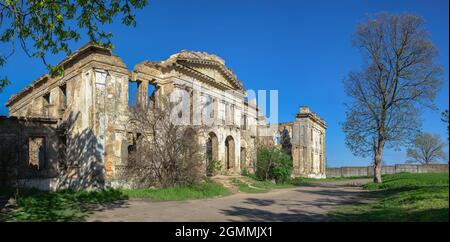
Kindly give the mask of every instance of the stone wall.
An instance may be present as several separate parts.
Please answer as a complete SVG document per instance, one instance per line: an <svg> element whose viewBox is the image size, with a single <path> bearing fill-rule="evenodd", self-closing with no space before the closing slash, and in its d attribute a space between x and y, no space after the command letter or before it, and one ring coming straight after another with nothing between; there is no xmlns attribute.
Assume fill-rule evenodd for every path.
<svg viewBox="0 0 450 242"><path fill-rule="evenodd" d="M59 139L55 127L56 121L49 119L31 119L8 118L0 115L0 186L19 184L21 180L26 180L31 178L46 179L50 179L57 176L58 165L60 160L60 153L58 152L59 144Z"/></svg>
<svg viewBox="0 0 450 242"><path fill-rule="evenodd" d="M133 71L129 70L123 61L109 50L99 46L88 44L64 59L58 66L64 66L64 75L55 77L45 74L33 81L25 88L10 98L6 104L10 114L0 120L0 183L10 183L13 179L18 185L48 190L54 190L62 188L81 189L101 188L106 184L119 178L116 169L127 163L129 145L127 135L133 131L129 129L128 108L134 105L130 97L136 98L135 104L146 104L154 95L168 97L176 91L182 90L192 97L192 102L197 101L199 105L188 112L190 121L199 118L208 98L212 101L213 117L218 122L213 124L208 133L212 133L219 139L214 147L217 158L222 164L224 171L239 174L242 168L251 168L256 156L256 142L258 121L256 103L245 101L245 92L242 84L232 72L224 65L224 61L216 56L204 53L183 51L172 56L168 60L160 62L145 61L137 65ZM18 123L13 123L15 119L33 120L33 125L42 125L35 120L51 120L52 129L48 130L32 126L27 133L23 132ZM137 96L129 95L129 84L137 84ZM155 86L155 92L149 93L149 84ZM13 167L23 163L25 168L21 170ZM207 136L201 141L206 144ZM245 125L241 124L243 118Z"/></svg>
<svg viewBox="0 0 450 242"><path fill-rule="evenodd" d="M296 116L296 119L293 124L292 131L292 155L294 168L293 173L295 177L325 178L325 166L326 168L325 159L326 161L325 152L325 140L326 124L317 114L313 112L306 106L302 106Z"/></svg>
<svg viewBox="0 0 450 242"><path fill-rule="evenodd" d="M445 172L449 171L449 164L439 164L421 165L399 164L390 166L382 166L382 174L393 174L402 172L417 173ZM365 167L350 167L328 168L326 170L326 177L341 177L364 176L373 176L373 166L369 166Z"/></svg>
<svg viewBox="0 0 450 242"><path fill-rule="evenodd" d="M242 84L221 58L207 53L183 51L173 55L169 59L159 62L145 61L137 65L130 71L123 61L108 49L89 43L62 60L58 65L64 67L64 75L58 76L42 75L8 100L9 117L0 118L0 183L14 180L18 185L33 186L43 189L54 190L62 188L81 189L102 188L107 184L122 178L117 175L128 160L128 149L134 145L127 137L134 132L130 127L129 108L135 105L145 105L158 103L158 97L176 98L176 93L182 93L189 97L189 108L179 110L193 125L200 124L207 126L207 122L201 124L197 119L208 116L213 119L201 142L207 154L207 138L215 137L211 150L213 157L222 163L223 173L240 173L243 169L254 170L258 144L264 141L273 142L272 134L265 133L262 127L267 126L263 113L259 110L254 99L246 100L246 92ZM302 148L294 153L294 175L321 178L325 176L325 122L306 107L302 107L294 122L305 128L293 135L292 126L284 126L291 137L303 135L304 143L294 138L293 147ZM135 98L129 88L136 85L137 91ZM21 125L27 120L33 120L24 130ZM153 86L155 91L150 93L149 85ZM16 119L24 119L19 124ZM10 169L19 164L19 168ZM136 100L129 100L132 96Z"/></svg>

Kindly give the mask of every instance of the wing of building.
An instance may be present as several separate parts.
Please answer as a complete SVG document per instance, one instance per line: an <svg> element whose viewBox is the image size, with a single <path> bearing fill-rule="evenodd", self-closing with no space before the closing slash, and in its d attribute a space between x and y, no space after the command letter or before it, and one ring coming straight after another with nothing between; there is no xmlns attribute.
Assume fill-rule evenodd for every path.
<svg viewBox="0 0 450 242"><path fill-rule="evenodd" d="M207 104L212 106L207 115L214 118L214 122L201 136L199 141L210 159L221 161L223 172L239 174L243 169L253 170L258 144L279 145L291 151L294 163L294 176L325 177L325 122L306 107L302 107L293 122L278 125L276 129L270 128L264 123L264 118L253 100L246 101L246 92L241 82L220 57L203 52L182 51L161 62L144 61L137 65L130 71L123 61L108 49L92 44L87 44L57 64L64 67L63 76L53 77L46 74L33 81L25 88L10 98L6 104L9 110L9 117L0 117L0 138L1 166L6 168L0 174L3 183L17 182L21 185L50 190L61 188L87 188L108 186L120 179L120 171L127 161L133 135L129 127L129 108L133 106L158 102L158 98L164 97L181 91L198 100L200 108L190 112L190 122L204 122L196 117L205 116L203 107ZM61 176L62 171L69 175Z"/></svg>

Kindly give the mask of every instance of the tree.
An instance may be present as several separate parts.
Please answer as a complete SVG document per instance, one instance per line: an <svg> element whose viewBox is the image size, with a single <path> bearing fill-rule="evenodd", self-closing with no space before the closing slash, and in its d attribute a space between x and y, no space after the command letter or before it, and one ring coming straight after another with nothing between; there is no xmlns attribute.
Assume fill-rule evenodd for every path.
<svg viewBox="0 0 450 242"><path fill-rule="evenodd" d="M276 147L258 147L257 154L256 170L255 174L257 178L263 181L270 179L274 179L278 183L283 183L289 180L292 173L293 167L293 163L291 157L282 150Z"/></svg>
<svg viewBox="0 0 450 242"><path fill-rule="evenodd" d="M419 112L421 107L434 107L433 101L441 85L442 68L434 63L437 51L424 28L424 20L420 17L411 14L395 15L381 13L365 22L358 25L354 40L354 44L362 53L365 59L365 64L363 70L356 72L350 72L344 83L345 90L351 101L347 103L346 120L343 124L343 129L346 135L346 144L355 155L363 156L372 155L374 162L374 183L381 183L381 165L384 147L397 149L406 142L410 142L419 131L421 125Z"/></svg>
<svg viewBox="0 0 450 242"><path fill-rule="evenodd" d="M282 149L285 153L291 157L292 157L292 148L291 139L289 133L289 131L285 128L284 128L281 133L280 141Z"/></svg>
<svg viewBox="0 0 450 242"><path fill-rule="evenodd" d="M447 108L446 110L444 110L441 114L441 120L447 124L447 135L449 140L449 112Z"/></svg>
<svg viewBox="0 0 450 242"><path fill-rule="evenodd" d="M422 133L417 135L413 142L413 147L407 150L407 155L410 159L406 162L411 163L429 164L438 162L446 159L446 155L443 149L446 143L443 143L438 135L433 135L429 133Z"/></svg>
<svg viewBox="0 0 450 242"><path fill-rule="evenodd" d="M122 24L129 26L135 26L136 22L134 12L135 9L143 9L147 4L148 0L97 0L93 1L83 0L33 0L29 1L19 0L0 0L0 44L2 51L0 51L0 67L4 65L8 58L15 52L17 43L29 57L36 57L41 59L53 75L61 74L63 67L53 67L46 62L45 57L48 52L55 54L62 52L70 55L69 43L80 39L82 31L86 31L90 41L99 44L103 46L112 47L111 41L112 33L101 30L102 25L112 23L116 16L120 15ZM0 90L9 83L6 77L0 80ZM10 50L6 53L2 50L7 50L6 45L10 45Z"/></svg>
<svg viewBox="0 0 450 242"><path fill-rule="evenodd" d="M187 186L197 183L204 175L206 168L202 169L202 165L205 157L203 155L203 148L199 142L198 137L204 133L205 129L202 125L181 125L171 121L171 117L172 113L175 109L175 103L171 102L166 98L160 97L156 105L151 105L139 106L130 109L130 129L134 136L129 138L134 144L128 147L128 161L124 168L122 175L135 186L140 187L146 187L153 186L164 187Z"/></svg>

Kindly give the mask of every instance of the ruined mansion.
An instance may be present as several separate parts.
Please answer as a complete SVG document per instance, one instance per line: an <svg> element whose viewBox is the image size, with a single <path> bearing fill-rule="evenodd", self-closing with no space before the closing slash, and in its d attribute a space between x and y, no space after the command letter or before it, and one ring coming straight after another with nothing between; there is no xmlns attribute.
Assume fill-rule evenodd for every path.
<svg viewBox="0 0 450 242"><path fill-rule="evenodd" d="M53 77L47 74L39 77L18 93L12 96L5 104L9 110L9 116L0 116L0 183L52 190L63 188L83 188L115 186L123 179L120 175L136 136L129 127L129 107L158 101L155 97L167 96L179 89L191 95L195 90L200 90L197 100L200 106L209 105L208 116L214 117L215 122L198 139L205 152L205 163L212 159L222 162L222 173L231 174L239 174L244 168L251 171L255 169L256 149L262 143L270 145L284 145L288 142L293 161L293 176L325 178L325 122L307 107L303 105L292 122L273 125L266 124L265 118L254 100L248 100L246 91L241 83L220 57L203 52L182 51L171 56L166 60L157 62L144 61L137 65L130 71L123 61L110 50L93 44L87 44L57 64L63 67L64 72L61 76ZM202 110L192 111L190 115L204 115Z"/></svg>

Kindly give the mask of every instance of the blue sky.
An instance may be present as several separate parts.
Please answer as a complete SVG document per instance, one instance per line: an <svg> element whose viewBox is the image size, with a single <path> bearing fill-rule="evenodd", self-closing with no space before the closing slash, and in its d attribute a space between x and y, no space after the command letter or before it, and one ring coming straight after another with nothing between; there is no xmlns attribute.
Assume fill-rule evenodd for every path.
<svg viewBox="0 0 450 242"><path fill-rule="evenodd" d="M183 49L204 51L219 55L235 73L247 89L279 89L279 121L291 121L301 105L307 105L325 119L328 125L326 145L327 145L328 166L367 165L371 162L370 158L354 157L344 144L344 135L339 123L343 122L345 110L343 104L346 100L342 85L342 81L350 70L361 68L362 60L358 52L350 43L358 23L365 20L367 15L383 11L391 13L414 13L423 16L432 39L440 51L437 61L445 68L444 85L436 100L437 105L440 110L447 108L449 99L448 73L449 45L449 0L371 0L327 0L294 1L268 0L189 0L152 0L145 9L137 13L137 28L128 28L120 25L120 21L105 27L114 33L115 53L123 59L130 69L136 64L144 60L162 60ZM20 50L16 53L0 71L0 76L7 75L12 82L0 95L0 103L5 103L10 96L17 92L46 71L44 66L40 60L27 58ZM444 141L446 137L446 125L440 121L440 112L423 110L423 131L440 134ZM395 151L388 150L384 156L385 162L389 164L405 162L405 150ZM64 56L58 55L48 57L50 63L56 64ZM75 50L84 44L85 40L72 44L71 48ZM7 115L7 109L2 105L0 109L0 115Z"/></svg>

